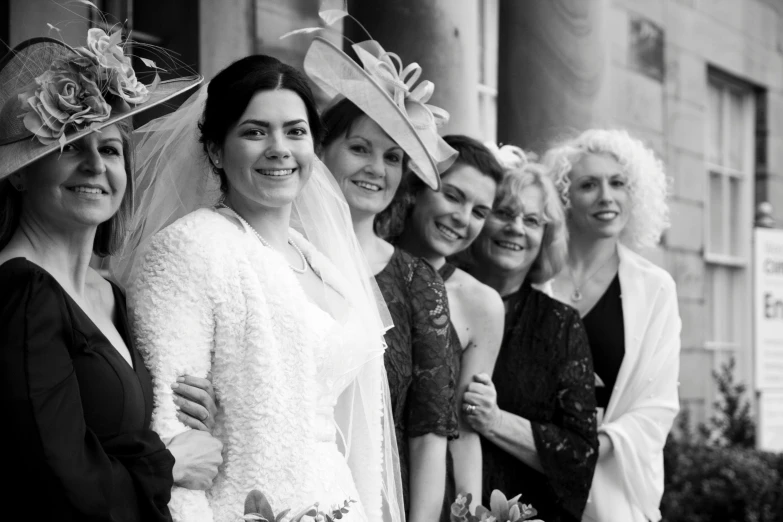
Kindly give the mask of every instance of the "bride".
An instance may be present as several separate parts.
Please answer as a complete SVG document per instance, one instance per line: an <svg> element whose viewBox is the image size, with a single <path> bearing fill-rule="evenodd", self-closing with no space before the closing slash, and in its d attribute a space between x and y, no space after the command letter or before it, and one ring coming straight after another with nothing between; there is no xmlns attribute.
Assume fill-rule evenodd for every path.
<svg viewBox="0 0 783 522"><path fill-rule="evenodd" d="M219 404L214 433L224 443L224 463L211 489L205 492L173 488L170 506L175 521L233 521L241 517L245 497L253 488L264 492L277 512L291 507L291 515L317 501L323 511L349 503L348 521L400 520L399 473L384 373L382 335L390 321L353 234L349 211L327 170L314 155L322 132L313 96L302 73L270 56L245 57L226 68L179 110L140 129L137 150L139 164L136 236L114 267L116 276L127 285L134 336L152 371L156 405L151 426L165 439L189 429L179 419L170 384L183 374L211 378Z"/></svg>

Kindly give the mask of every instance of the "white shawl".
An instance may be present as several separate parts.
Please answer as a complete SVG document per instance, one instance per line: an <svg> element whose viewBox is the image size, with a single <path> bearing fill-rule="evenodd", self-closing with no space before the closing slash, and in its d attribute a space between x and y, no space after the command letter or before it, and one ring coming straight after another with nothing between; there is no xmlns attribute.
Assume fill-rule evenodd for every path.
<svg viewBox="0 0 783 522"><path fill-rule="evenodd" d="M619 271L625 332L625 355L601 425L597 432L607 434L613 443L613 451L598 461L589 498L582 522L628 522L659 521L661 517L659 506L663 492L663 446L679 409L678 386L681 324L674 281L668 273L627 248L619 245Z"/></svg>

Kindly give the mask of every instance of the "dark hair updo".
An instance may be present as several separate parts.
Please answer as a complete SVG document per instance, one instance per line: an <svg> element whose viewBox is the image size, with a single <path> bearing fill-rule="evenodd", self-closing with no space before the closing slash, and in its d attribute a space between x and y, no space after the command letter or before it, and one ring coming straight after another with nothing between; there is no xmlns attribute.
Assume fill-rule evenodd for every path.
<svg viewBox="0 0 783 522"><path fill-rule="evenodd" d="M199 125L200 141L208 158L209 144L222 144L229 130L239 119L246 109L254 95L261 91L287 89L296 93L304 102L307 112L309 125L316 151L320 146L323 135L323 127L319 117L315 100L306 78L303 73L273 57L265 55L252 55L236 61L218 73L210 82L203 116ZM213 171L219 177L221 191L225 194L228 190L228 181L224 171L213 164Z"/></svg>

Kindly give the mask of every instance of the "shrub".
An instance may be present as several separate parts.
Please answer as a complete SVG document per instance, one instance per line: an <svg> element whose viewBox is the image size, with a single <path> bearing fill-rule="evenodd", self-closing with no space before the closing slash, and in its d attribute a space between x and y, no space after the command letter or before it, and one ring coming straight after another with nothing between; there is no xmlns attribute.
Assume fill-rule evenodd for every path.
<svg viewBox="0 0 783 522"><path fill-rule="evenodd" d="M718 372L713 373L720 397L715 403L715 412L707 425L701 424L694 430L690 422L690 412L683 409L677 420L677 428L667 441L664 450L665 489L660 508L665 522L783 522L783 455L755 450L755 424L750 413L750 404L744 399L745 385L734 381L735 362L733 358Z"/></svg>
<svg viewBox="0 0 783 522"><path fill-rule="evenodd" d="M670 438L664 449L665 491L661 506L661 511L666 522L708 522L712 521L739 522L783 522L783 475L779 470L783 469L783 455L767 453L738 447L715 447L678 441Z"/></svg>

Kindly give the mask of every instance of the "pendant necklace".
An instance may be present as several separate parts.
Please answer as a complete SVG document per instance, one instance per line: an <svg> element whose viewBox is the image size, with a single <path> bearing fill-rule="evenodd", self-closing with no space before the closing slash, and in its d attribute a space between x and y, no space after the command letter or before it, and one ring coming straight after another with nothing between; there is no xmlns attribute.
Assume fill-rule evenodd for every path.
<svg viewBox="0 0 783 522"><path fill-rule="evenodd" d="M610 261L614 259L615 255L612 255L597 269L593 272L590 276L583 280L581 284L577 285L571 268L569 265L569 271L572 284L574 288L570 296L571 301L575 303L579 302L583 299L583 295L580 289L587 283L605 267Z"/></svg>
<svg viewBox="0 0 783 522"><path fill-rule="evenodd" d="M254 233L254 234L261 243L268 248L274 250L271 244L266 241L254 228L232 208L224 203L217 205L228 210L243 224ZM308 267L308 263L302 251L294 242L290 237L287 242L294 248L301 258L304 267L300 269L288 264L289 268L296 273L301 274L305 273Z"/></svg>

